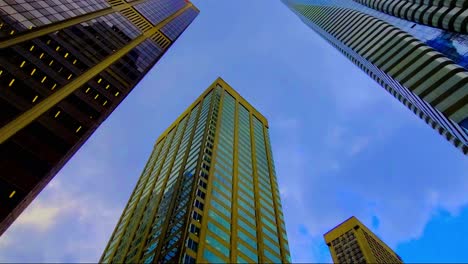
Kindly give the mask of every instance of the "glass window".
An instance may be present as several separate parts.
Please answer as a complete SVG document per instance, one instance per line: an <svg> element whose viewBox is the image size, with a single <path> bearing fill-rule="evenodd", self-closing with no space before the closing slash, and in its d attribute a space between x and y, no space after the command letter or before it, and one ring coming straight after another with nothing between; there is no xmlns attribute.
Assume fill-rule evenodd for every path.
<svg viewBox="0 0 468 264"><path fill-rule="evenodd" d="M211 204L212 208L215 208L216 209L228 218L230 218L230 210L227 209L216 201L217 200L211 200Z"/></svg>
<svg viewBox="0 0 468 264"><path fill-rule="evenodd" d="M230 221L227 220L223 217L214 211L212 210L210 210L209 213L210 218L211 218L222 226L227 230L230 232Z"/></svg>
<svg viewBox="0 0 468 264"><path fill-rule="evenodd" d="M260 160L261 162L260 158L259 160L257 160L257 170L258 174L260 174L265 177L265 181L269 182L269 176L268 178L269 173L268 172L267 165L263 165L267 163L258 162Z"/></svg>
<svg viewBox="0 0 468 264"><path fill-rule="evenodd" d="M231 112L229 111L223 111L224 118L223 116L221 123L222 129L223 129L230 134L231 134L234 126L233 123L233 116Z"/></svg>
<svg viewBox="0 0 468 264"><path fill-rule="evenodd" d="M248 135L242 134L244 132L240 131L239 132L238 136L239 150L239 154L242 154L242 156L249 157L251 156L251 145L250 138ZM250 158L246 158L245 160L250 164Z"/></svg>
<svg viewBox="0 0 468 264"><path fill-rule="evenodd" d="M262 226L263 235L264 234L268 236L268 237L274 241L276 242L274 243L278 243L278 235L277 237L276 232L272 232L266 228L264 227L266 226Z"/></svg>
<svg viewBox="0 0 468 264"><path fill-rule="evenodd" d="M232 157L233 150L231 145L230 147L228 144L222 144L222 142L219 142L221 143L217 145L218 147L219 148L223 150L229 157Z"/></svg>
<svg viewBox="0 0 468 264"><path fill-rule="evenodd" d="M155 255L152 255L148 257L142 262L145 264L147 264L152 263L153 259L154 259Z"/></svg>
<svg viewBox="0 0 468 264"><path fill-rule="evenodd" d="M204 259L209 263L225 263L227 262L223 259L219 257L209 250L210 249L205 248L203 254Z"/></svg>
<svg viewBox="0 0 468 264"><path fill-rule="evenodd" d="M193 240L190 237L187 241L187 247L191 249L195 252L197 252L198 247L198 243Z"/></svg>
<svg viewBox="0 0 468 264"><path fill-rule="evenodd" d="M248 165L247 165L241 161L243 160L241 159L238 160L239 172L241 173L247 177L248 175L249 177L247 178L251 178L252 173L253 175L253 170L250 164Z"/></svg>
<svg viewBox="0 0 468 264"><path fill-rule="evenodd" d="M269 227L274 230L276 229L276 226L271 221L267 219L262 217L262 223L263 223Z"/></svg>
<svg viewBox="0 0 468 264"><path fill-rule="evenodd" d="M227 156L225 152L220 149L218 149L218 150L216 153L216 162L219 162L219 164L223 165L224 168L226 168L226 171L232 171L232 154L231 156Z"/></svg>
<svg viewBox="0 0 468 264"><path fill-rule="evenodd" d="M267 217L271 222L276 223L274 213L270 212L272 211L267 210L263 207L261 207L260 210L263 216ZM273 210L273 208L270 209Z"/></svg>
<svg viewBox="0 0 468 264"><path fill-rule="evenodd" d="M259 175L263 176L259 178L260 182L263 184L268 188L270 185L270 183L269 174L265 172L262 172L261 170L257 172L259 173Z"/></svg>
<svg viewBox="0 0 468 264"><path fill-rule="evenodd" d="M227 189L229 188L225 187L225 185L220 183L220 181L217 180L213 181L213 186L219 190L220 192L224 194L228 197L232 196L231 195L231 189Z"/></svg>
<svg viewBox="0 0 468 264"><path fill-rule="evenodd" d="M241 263L244 264L248 263L252 263L252 262L247 260L243 258L239 255L237 257L237 263Z"/></svg>
<svg viewBox="0 0 468 264"><path fill-rule="evenodd" d="M240 181L238 187L242 187L238 189L239 191L239 196L246 200L248 202L253 204L254 202L253 193L252 189L249 193L249 190L244 187L243 187L239 185L243 185Z"/></svg>
<svg viewBox="0 0 468 264"><path fill-rule="evenodd" d="M198 235L200 232L200 228L199 228L195 225L194 224L190 224L190 226L189 231L194 234L198 236Z"/></svg>
<svg viewBox="0 0 468 264"><path fill-rule="evenodd" d="M249 213L242 208L243 207L238 207L238 214L248 220L248 222L252 224L253 225L255 225L255 215L253 215Z"/></svg>
<svg viewBox="0 0 468 264"><path fill-rule="evenodd" d="M212 189L212 195L226 207L229 208L231 208L231 199L226 197L219 192L215 190L217 189Z"/></svg>
<svg viewBox="0 0 468 264"><path fill-rule="evenodd" d="M232 153L232 148L234 136L234 132L230 130L226 129L226 127L221 127L221 132L219 135L219 142L220 142L225 146L229 153Z"/></svg>
<svg viewBox="0 0 468 264"><path fill-rule="evenodd" d="M200 187L205 188L203 189L207 189L207 184L204 180L203 182L203 179L200 179L198 183Z"/></svg>
<svg viewBox="0 0 468 264"><path fill-rule="evenodd" d="M271 191L269 190L268 189L263 186L265 185L259 184L259 186L261 190L262 191L266 193L269 193Z"/></svg>
<svg viewBox="0 0 468 264"><path fill-rule="evenodd" d="M252 251L251 249L247 248L244 244L240 243L238 243L238 251L242 252L242 253L250 258L256 262L258 262L258 257L257 253Z"/></svg>
<svg viewBox="0 0 468 264"><path fill-rule="evenodd" d="M251 205L253 204L248 204L243 201L242 199L238 199L238 204L244 209L253 215L255 215L255 208Z"/></svg>
<svg viewBox="0 0 468 264"><path fill-rule="evenodd" d="M240 170L243 174L247 175L251 175L252 173L252 167L251 167L249 162L247 166L247 163L243 163L243 160L242 155L240 155L238 156L242 159L239 159L239 172Z"/></svg>
<svg viewBox="0 0 468 264"><path fill-rule="evenodd" d="M198 222L201 222L202 217L203 216L198 213L194 211L192 215L192 218Z"/></svg>
<svg viewBox="0 0 468 264"><path fill-rule="evenodd" d="M253 200L253 188L252 184L248 184L243 181L239 181L238 183L238 187L240 187L240 190L247 192L247 195L245 195L251 197L251 200ZM246 194L246 193L242 193L245 194ZM239 179L241 179L240 177Z"/></svg>
<svg viewBox="0 0 468 264"><path fill-rule="evenodd" d="M264 245L268 246L273 252L278 252L279 254L280 250L278 244L270 241L269 239L263 239Z"/></svg>
<svg viewBox="0 0 468 264"><path fill-rule="evenodd" d="M231 192L232 186L231 177L233 176L229 174L224 174L224 172L219 170L219 167L214 166L216 167L216 169L214 173L215 178L216 176L216 180L222 183L227 186L225 188L230 192ZM221 173L221 174L219 173L220 171ZM224 177L225 176L227 177Z"/></svg>
<svg viewBox="0 0 468 264"><path fill-rule="evenodd" d="M208 226L208 230L210 230L212 232L224 241L230 241L230 234L227 233L223 230L215 225L214 223L210 222L209 222L207 226Z"/></svg>
<svg viewBox="0 0 468 264"><path fill-rule="evenodd" d="M184 264L196 264L196 262L195 258L191 257L190 255L184 254L185 255L183 261Z"/></svg>
<svg viewBox="0 0 468 264"><path fill-rule="evenodd" d="M256 239L252 238L245 233L240 229L238 231L238 236L246 243L254 249L256 250L257 248L257 243Z"/></svg>
<svg viewBox="0 0 468 264"><path fill-rule="evenodd" d="M274 254L268 250L265 249L264 251L264 255L269 259L270 259L272 263L280 263L282 262L280 258L279 258ZM269 262L268 260L267 262Z"/></svg>
<svg viewBox="0 0 468 264"><path fill-rule="evenodd" d="M150 0L134 6L136 10L137 10L147 19L154 25L156 25L169 16L184 6L186 2L179 0L176 1L172 0Z"/></svg>
<svg viewBox="0 0 468 264"><path fill-rule="evenodd" d="M230 250L217 239L209 233L207 233L206 238L206 243L214 248L219 252L226 257L229 257L229 254Z"/></svg>
<svg viewBox="0 0 468 264"><path fill-rule="evenodd" d="M204 204L198 200L195 200L194 205L195 207L203 211L204 207Z"/></svg>
<svg viewBox="0 0 468 264"><path fill-rule="evenodd" d="M228 160L230 159L228 159L219 154L221 154L222 153L218 152L218 158L217 156L216 162L217 164L223 166L221 167L225 168L225 171L232 171L232 161L230 162L225 161L225 159Z"/></svg>
<svg viewBox="0 0 468 264"><path fill-rule="evenodd" d="M247 222L243 220L244 219L240 217L239 216L238 221L239 226L243 228L244 229L255 238L257 237L256 235L256 231L254 227L251 227L251 226L247 224Z"/></svg>
<svg viewBox="0 0 468 264"><path fill-rule="evenodd" d="M198 14L198 13L195 9L191 8L189 8L180 15L172 20L161 29L161 33L162 32L172 40L175 40Z"/></svg>

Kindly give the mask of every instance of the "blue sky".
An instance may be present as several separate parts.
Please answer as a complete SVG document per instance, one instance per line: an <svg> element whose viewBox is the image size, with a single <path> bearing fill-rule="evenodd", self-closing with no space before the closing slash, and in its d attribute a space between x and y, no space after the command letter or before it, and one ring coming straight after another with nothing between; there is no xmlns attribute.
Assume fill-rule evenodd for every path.
<svg viewBox="0 0 468 264"><path fill-rule="evenodd" d="M322 234L353 214L370 227L408 262L468 262L466 239L468 215L468 162L463 155L306 26L278 0L237 1L193 0L202 13L160 61L0 239L0 262L97 262L140 174L158 135L219 76L224 79L269 119L272 144L281 194L293 262L331 262L330 256L322 238Z"/></svg>

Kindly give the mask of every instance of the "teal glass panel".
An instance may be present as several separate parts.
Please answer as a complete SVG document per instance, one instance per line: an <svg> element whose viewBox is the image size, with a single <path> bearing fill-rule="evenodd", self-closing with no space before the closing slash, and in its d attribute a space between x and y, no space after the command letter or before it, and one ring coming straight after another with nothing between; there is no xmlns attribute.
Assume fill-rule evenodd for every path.
<svg viewBox="0 0 468 264"><path fill-rule="evenodd" d="M239 237L240 238L246 243L254 249L256 250L257 248L257 241L254 239L253 239L250 237L240 229L239 229L237 233Z"/></svg>
<svg viewBox="0 0 468 264"><path fill-rule="evenodd" d="M215 221L225 228L229 231L230 231L230 222L214 211L212 210L210 210L209 213L210 218L214 221Z"/></svg>
<svg viewBox="0 0 468 264"><path fill-rule="evenodd" d="M256 252L254 252L241 243L238 243L238 251L241 252L248 257L257 262L258 260L258 256Z"/></svg>
<svg viewBox="0 0 468 264"><path fill-rule="evenodd" d="M267 262L272 263L280 263L282 262L280 258L279 259L276 255L272 254L269 250L264 250L264 255L271 261L267 261ZM280 254L280 252L277 253Z"/></svg>
<svg viewBox="0 0 468 264"><path fill-rule="evenodd" d="M213 223L209 222L207 226L209 230L219 237L221 240L228 241L229 243L230 239L230 234L227 233L220 228L218 227Z"/></svg>
<svg viewBox="0 0 468 264"><path fill-rule="evenodd" d="M225 263L225 260L224 260L216 255L214 253L207 249L205 249L203 253L203 256L206 261L208 261L208 263L215 263L217 264L221 263Z"/></svg>
<svg viewBox="0 0 468 264"><path fill-rule="evenodd" d="M209 233L207 233L205 241L206 241L206 243L214 248L220 253L226 257L227 257L228 259L230 250L225 246L222 243Z"/></svg>

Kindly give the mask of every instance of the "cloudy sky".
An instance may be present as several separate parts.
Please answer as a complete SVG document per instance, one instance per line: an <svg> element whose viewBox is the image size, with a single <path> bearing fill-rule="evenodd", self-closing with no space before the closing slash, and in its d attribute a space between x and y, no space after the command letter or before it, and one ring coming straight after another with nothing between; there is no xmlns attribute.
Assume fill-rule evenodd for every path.
<svg viewBox="0 0 468 264"><path fill-rule="evenodd" d="M402 256L405 262L468 262L468 245L465 238L468 234L468 162L462 154L307 27L278 0L235 1L193 0L202 13L153 69L0 239L0 262L97 262L140 174L158 135L219 76L224 79L269 119L273 148L293 262L328 262L332 260L322 238L323 233L352 215L357 216Z"/></svg>

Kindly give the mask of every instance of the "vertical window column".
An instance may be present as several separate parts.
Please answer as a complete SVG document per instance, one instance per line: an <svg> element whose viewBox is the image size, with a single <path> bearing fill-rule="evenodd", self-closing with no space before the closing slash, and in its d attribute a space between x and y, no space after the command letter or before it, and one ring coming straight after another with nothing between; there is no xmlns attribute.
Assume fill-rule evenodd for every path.
<svg viewBox="0 0 468 264"><path fill-rule="evenodd" d="M237 191L238 195L238 217L237 221L238 225L238 231L237 233L238 241L237 263L253 262L258 262L258 254L256 224L256 215L254 194L254 181L251 155L252 151L251 144L250 121L250 112L243 106L239 105L238 145L238 187Z"/></svg>

